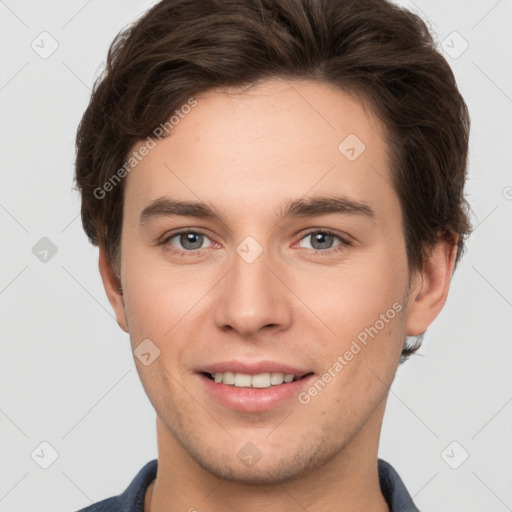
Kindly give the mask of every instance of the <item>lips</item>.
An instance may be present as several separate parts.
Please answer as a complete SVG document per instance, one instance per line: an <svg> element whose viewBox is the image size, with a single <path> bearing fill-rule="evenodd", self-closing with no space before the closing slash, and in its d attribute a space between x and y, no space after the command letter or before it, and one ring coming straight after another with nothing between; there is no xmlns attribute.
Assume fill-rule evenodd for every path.
<svg viewBox="0 0 512 512"><path fill-rule="evenodd" d="M264 361L253 363L249 363L238 361L227 361L202 367L197 372L207 392L220 403L230 408L248 412L261 412L268 411L280 405L293 398L309 381L314 373L302 367L296 367L273 361Z"/></svg>

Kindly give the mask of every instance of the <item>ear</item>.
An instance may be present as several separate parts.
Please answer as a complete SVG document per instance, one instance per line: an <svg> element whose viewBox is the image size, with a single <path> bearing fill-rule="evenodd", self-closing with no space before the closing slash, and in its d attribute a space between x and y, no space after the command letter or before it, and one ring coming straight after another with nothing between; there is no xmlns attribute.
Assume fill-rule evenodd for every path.
<svg viewBox="0 0 512 512"><path fill-rule="evenodd" d="M126 332L128 332L123 296L119 288L120 284L114 272L105 248L101 246L99 248L99 269L103 284L109 301L115 313L118 325Z"/></svg>
<svg viewBox="0 0 512 512"><path fill-rule="evenodd" d="M422 334L435 319L445 305L454 268L457 250L458 235L453 235L452 239L440 238L431 251L421 270L417 272L411 284L411 289L409 293L408 310L406 326L406 335L415 336Z"/></svg>

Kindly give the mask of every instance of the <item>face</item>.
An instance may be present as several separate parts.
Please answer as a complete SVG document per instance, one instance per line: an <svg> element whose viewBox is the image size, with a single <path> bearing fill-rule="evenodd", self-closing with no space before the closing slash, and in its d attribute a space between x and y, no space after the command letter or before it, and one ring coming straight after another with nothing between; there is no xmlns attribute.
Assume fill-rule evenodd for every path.
<svg viewBox="0 0 512 512"><path fill-rule="evenodd" d="M218 90L196 97L197 105L178 122L169 138L159 140L126 179L121 255L122 299L111 298L121 326L129 331L133 350L143 346L147 364L135 359L142 383L157 413L161 435L169 447L178 447L201 467L220 477L247 482L285 481L337 460L363 443L377 443L386 396L399 361L407 329L409 275L400 204L391 184L390 163L381 123L360 102L345 93L319 82L268 80L248 91Z"/></svg>

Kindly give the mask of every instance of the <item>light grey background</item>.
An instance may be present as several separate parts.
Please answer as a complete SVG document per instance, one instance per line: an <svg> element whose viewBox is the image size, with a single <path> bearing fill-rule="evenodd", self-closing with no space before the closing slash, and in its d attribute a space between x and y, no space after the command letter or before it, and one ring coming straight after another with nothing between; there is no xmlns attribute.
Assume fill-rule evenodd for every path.
<svg viewBox="0 0 512 512"><path fill-rule="evenodd" d="M1 335L0 380L0 511L72 511L123 491L142 465L156 456L155 414L139 382L127 336L118 328L100 282L97 266L97 250L88 244L79 219L79 197L73 189L74 136L112 37L154 2L129 0L0 1L0 121L1 161L0 214L1 230L0 301ZM512 1L403 0L399 3L418 13L429 23L452 66L471 113L470 174L467 190L476 229L454 278L447 305L427 333L421 353L400 368L390 394L382 436L380 456L395 465L422 511L500 512L512 509L512 221L512 174L510 168L512 101ZM46 237L57 247L55 255L48 249ZM52 449L59 455L46 470L40 466L52 463Z"/></svg>

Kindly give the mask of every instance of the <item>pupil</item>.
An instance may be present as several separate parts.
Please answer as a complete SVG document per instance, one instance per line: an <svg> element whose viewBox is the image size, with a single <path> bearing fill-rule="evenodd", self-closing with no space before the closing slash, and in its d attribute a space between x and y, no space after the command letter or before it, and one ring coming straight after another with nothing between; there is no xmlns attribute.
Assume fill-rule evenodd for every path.
<svg viewBox="0 0 512 512"><path fill-rule="evenodd" d="M331 235L327 233L318 233L314 235L313 236L313 240L312 247L316 249L327 249L331 247L332 245L333 239L333 235Z"/></svg>
<svg viewBox="0 0 512 512"><path fill-rule="evenodd" d="M184 248L192 250L200 248L202 244L202 239L203 235L199 233L187 233L180 236L180 242Z"/></svg>

